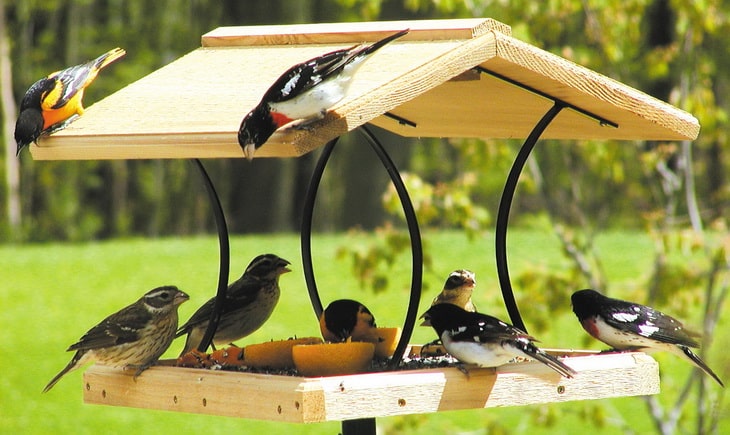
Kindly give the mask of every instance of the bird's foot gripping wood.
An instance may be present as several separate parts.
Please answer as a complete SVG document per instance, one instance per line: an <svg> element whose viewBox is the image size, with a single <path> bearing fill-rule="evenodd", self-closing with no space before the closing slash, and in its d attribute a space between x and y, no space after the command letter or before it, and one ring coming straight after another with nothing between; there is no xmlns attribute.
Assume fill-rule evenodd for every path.
<svg viewBox="0 0 730 435"><path fill-rule="evenodd" d="M150 367L156 363L152 362L146 364L140 365L132 365L132 364L124 366L124 370L127 370L136 369L133 379L136 381L137 378L146 370Z"/></svg>
<svg viewBox="0 0 730 435"><path fill-rule="evenodd" d="M464 363L458 362L457 362L455 366L466 376L467 380L470 378L470 374L469 371Z"/></svg>

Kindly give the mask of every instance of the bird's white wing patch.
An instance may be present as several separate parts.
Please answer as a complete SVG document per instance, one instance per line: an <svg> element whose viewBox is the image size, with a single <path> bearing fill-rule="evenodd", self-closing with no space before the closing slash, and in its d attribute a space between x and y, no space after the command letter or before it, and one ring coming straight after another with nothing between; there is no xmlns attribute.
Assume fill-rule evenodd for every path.
<svg viewBox="0 0 730 435"><path fill-rule="evenodd" d="M634 322L639 316L640 315L636 313L619 312L611 314L611 317L617 321L626 323L630 322Z"/></svg>
<svg viewBox="0 0 730 435"><path fill-rule="evenodd" d="M288 96L295 87L298 81L301 77L301 75L300 74L296 74L287 82L281 91L282 95L284 96Z"/></svg>
<svg viewBox="0 0 730 435"><path fill-rule="evenodd" d="M660 328L656 326L652 323L647 321L645 324L639 325L638 329L639 329L640 336L641 335L648 337L660 330Z"/></svg>

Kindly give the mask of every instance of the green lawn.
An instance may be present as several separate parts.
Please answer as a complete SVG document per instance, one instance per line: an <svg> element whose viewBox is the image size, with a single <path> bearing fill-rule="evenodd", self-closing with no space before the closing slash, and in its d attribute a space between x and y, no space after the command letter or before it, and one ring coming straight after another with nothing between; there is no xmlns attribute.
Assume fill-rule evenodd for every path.
<svg viewBox="0 0 730 435"><path fill-rule="evenodd" d="M0 357L2 392L0 411L0 427L4 433L174 433L198 431L209 433L337 433L340 423L293 425L220 417L88 405L82 404L81 369L68 375L47 394L40 394L43 387L68 361L72 355L63 351L102 318L130 303L155 286L173 283L190 294L191 300L179 309L183 322L204 301L213 295L218 273L218 245L214 236L179 239L145 240L138 239L82 244L0 245L0 299L4 313L0 325L0 337L6 345ZM625 419L638 434L652 430L643 402L635 397L583 403L439 413L435 415L383 418L377 424L388 433L484 433L489 426L493 433L564 433L566 427L584 427L587 413L604 422L604 426L591 429L599 435L620 432L611 422ZM269 323L239 344L253 343L272 339L319 334L302 275L298 235L271 235L232 238L231 280L238 277L253 256L271 251L291 261L295 272L282 276L282 298ZM317 280L323 302L346 296L364 301L375 314L380 326L396 326L402 324L410 277L410 258L404 256L393 272L395 288L377 295L361 289L346 263L335 259L335 251L343 244L365 247L370 241L363 236L317 235L313 242ZM480 310L507 319L497 288L492 235L471 242L458 233L428 233L424 235L434 267L423 275L426 287L420 308L424 311L450 271L457 268L469 268L477 272L478 292L474 298ZM652 261L652 244L644 235L633 233L612 233L599 239L606 269L613 283L624 282L629 285L645 275ZM514 276L526 267L564 267L555 238L540 231L516 231L509 235L510 268ZM585 334L568 311L555 319L554 328L540 337L546 347L585 348ZM709 362L723 379L730 381L729 357L720 355L730 342L727 314L720 324ZM664 388L685 379L690 367L676 357L659 355ZM411 342L426 342L435 338L432 330L418 327ZM730 433L730 406L719 411L725 415L719 433ZM183 344L177 340L165 357L175 357ZM565 303L568 307L571 289L565 289ZM714 384L707 384L714 391L719 391Z"/></svg>

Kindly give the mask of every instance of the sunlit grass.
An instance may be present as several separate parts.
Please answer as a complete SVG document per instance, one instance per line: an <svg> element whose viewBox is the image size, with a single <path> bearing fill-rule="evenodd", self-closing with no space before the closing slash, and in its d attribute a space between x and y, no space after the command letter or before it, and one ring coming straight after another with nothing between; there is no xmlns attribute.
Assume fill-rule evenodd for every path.
<svg viewBox="0 0 730 435"><path fill-rule="evenodd" d="M128 304L156 285L175 284L190 294L191 300L179 309L183 321L203 302L213 295L218 275L218 245L214 236L182 239L145 240L137 239L84 244L0 245L0 298L3 310L0 338L6 346L0 357L3 370L0 425L6 433L173 433L198 429L207 433L337 433L340 423L293 425L230 418L89 405L82 404L81 370L71 373L47 394L39 393L48 380L66 364L72 355L63 351L102 318ZM431 415L377 419L379 426L392 432L415 433L483 432L485 427L510 433L565 433L565 428L586 426L584 413L589 411L592 420L603 419L605 427L593 429L597 433L616 433L618 428L608 423L618 418L629 422L637 434L653 430L641 401L633 398L587 402L590 408L568 404L440 413ZM268 235L232 238L231 243L231 279L237 278L253 256L266 251L275 253L293 262L293 273L282 276L282 298L268 324L239 344L253 343L266 340L319 334L302 274L298 235ZM375 313L380 326L402 325L410 279L410 258L404 254L391 271L392 289L376 295L360 286L346 261L336 259L336 250L343 245L365 248L373 239L358 235L316 235L313 241L314 263L318 286L324 303L344 296L362 300ZM427 252L434 264L424 275L425 289L420 308L423 312L449 272L456 268L469 268L477 272L478 292L474 298L480 310L507 319L498 289L494 263L494 240L490 234L471 241L459 233L424 233ZM652 242L638 233L612 233L598 240L607 273L615 283L634 284L645 276L652 260ZM508 238L511 271L516 275L530 267L557 268L566 267L558 242L551 234L538 231L513 231ZM587 340L569 310L555 318L553 326L538 337L549 347L602 347ZM709 361L721 377L730 380L727 357L721 355L728 343L727 320L721 321ZM689 372L688 364L672 356L659 356L664 385L679 384ZM431 329L417 327L411 342L426 342L435 338ZM165 357L175 357L183 343L175 342ZM569 307L569 295L574 289L565 289L565 304ZM727 417L720 428L730 429Z"/></svg>

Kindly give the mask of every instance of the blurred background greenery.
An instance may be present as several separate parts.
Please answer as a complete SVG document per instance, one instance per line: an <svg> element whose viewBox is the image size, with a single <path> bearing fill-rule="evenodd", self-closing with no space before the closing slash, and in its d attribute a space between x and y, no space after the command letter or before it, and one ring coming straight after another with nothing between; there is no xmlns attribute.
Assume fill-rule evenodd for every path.
<svg viewBox="0 0 730 435"><path fill-rule="evenodd" d="M0 410L0 422L19 431L50 431L58 419L85 421L100 413L96 407L80 406L78 396L35 395L66 359L62 350L95 322L158 283L161 269L195 264L204 257L215 263L214 241L204 237L215 229L205 192L187 161L34 162L26 152L16 161L12 133L18 102L30 84L50 72L90 59L116 45L127 49L127 58L105 71L86 93L86 106L200 46L200 35L218 26L373 20L490 17L512 26L514 36L655 96L695 115L703 127L697 141L680 143L638 142L546 141L537 147L523 175L510 224L527 236L510 236L510 262L518 273L513 276L528 327L563 344L561 324L577 337L566 300L572 290L589 286L656 307L683 318L704 334L710 364L727 381L728 361L720 352L729 342L722 313L729 285L727 212L730 194L726 135L730 4L720 0L574 0L541 2L522 0L299 0L244 1L166 0L157 2L113 0L0 0L0 55L1 93L3 160L0 197L6 211L0 215L1 306L13 312L2 316L2 331L13 352L24 352L39 343L33 336L48 335L33 358L48 358L48 364L33 370L33 379L18 383L15 375L3 378L4 389L23 406ZM390 153L403 172L424 229L464 238L427 240L427 292L435 292L450 269L473 266L444 262L445 256L476 255L479 246L491 246L491 230L504 179L520 142L497 140L432 139L408 140L380 133ZM409 273L401 267L408 254L398 205L379 162L356 134L344 137L325 172L314 223L319 233L334 232L331 248L316 255L335 260L325 276L344 277L386 301L398 296ZM665 376L661 397L640 399L530 408L528 423L521 422L519 409L502 424L494 411L470 413L468 430L458 418L437 420L431 430L523 433L537 427L561 432L554 419L581 416L573 422L611 432L722 432L730 418L722 391L700 382L680 363L677 375ZM205 161L222 198L230 230L237 235L298 231L303 191L319 152L296 159L261 159L253 166L240 159ZM101 423L74 431L94 433L116 418L135 428L163 420L216 425L229 420L131 410L113 410ZM105 309L92 303L84 320L58 329L68 309L91 297L109 302ZM432 415L388 420L389 431L424 430ZM233 251L240 268L272 239L252 237L243 252ZM138 265L114 256L119 242L145 253ZM288 238L281 254L297 264L295 239ZM193 288L211 289L215 271L206 271ZM488 268L479 277L493 276L491 252L477 254ZM483 305L504 317L494 291ZM207 256L180 257L182 251L200 248ZM35 316L54 320L29 322L26 308L33 305ZM72 378L56 388L79 391ZM19 362L5 354L2 367L16 366ZM106 301L120 280L119 298ZM161 238L160 244L146 244L141 238ZM482 288L496 288L496 282L480 281ZM621 420L623 410L640 419ZM268 332L260 339L277 338L278 333ZM176 244L169 237L190 236ZM363 243L351 244L352 237L363 237ZM662 368L675 362L661 358ZM64 263L80 256L78 265ZM193 312L193 302L181 311Z"/></svg>

